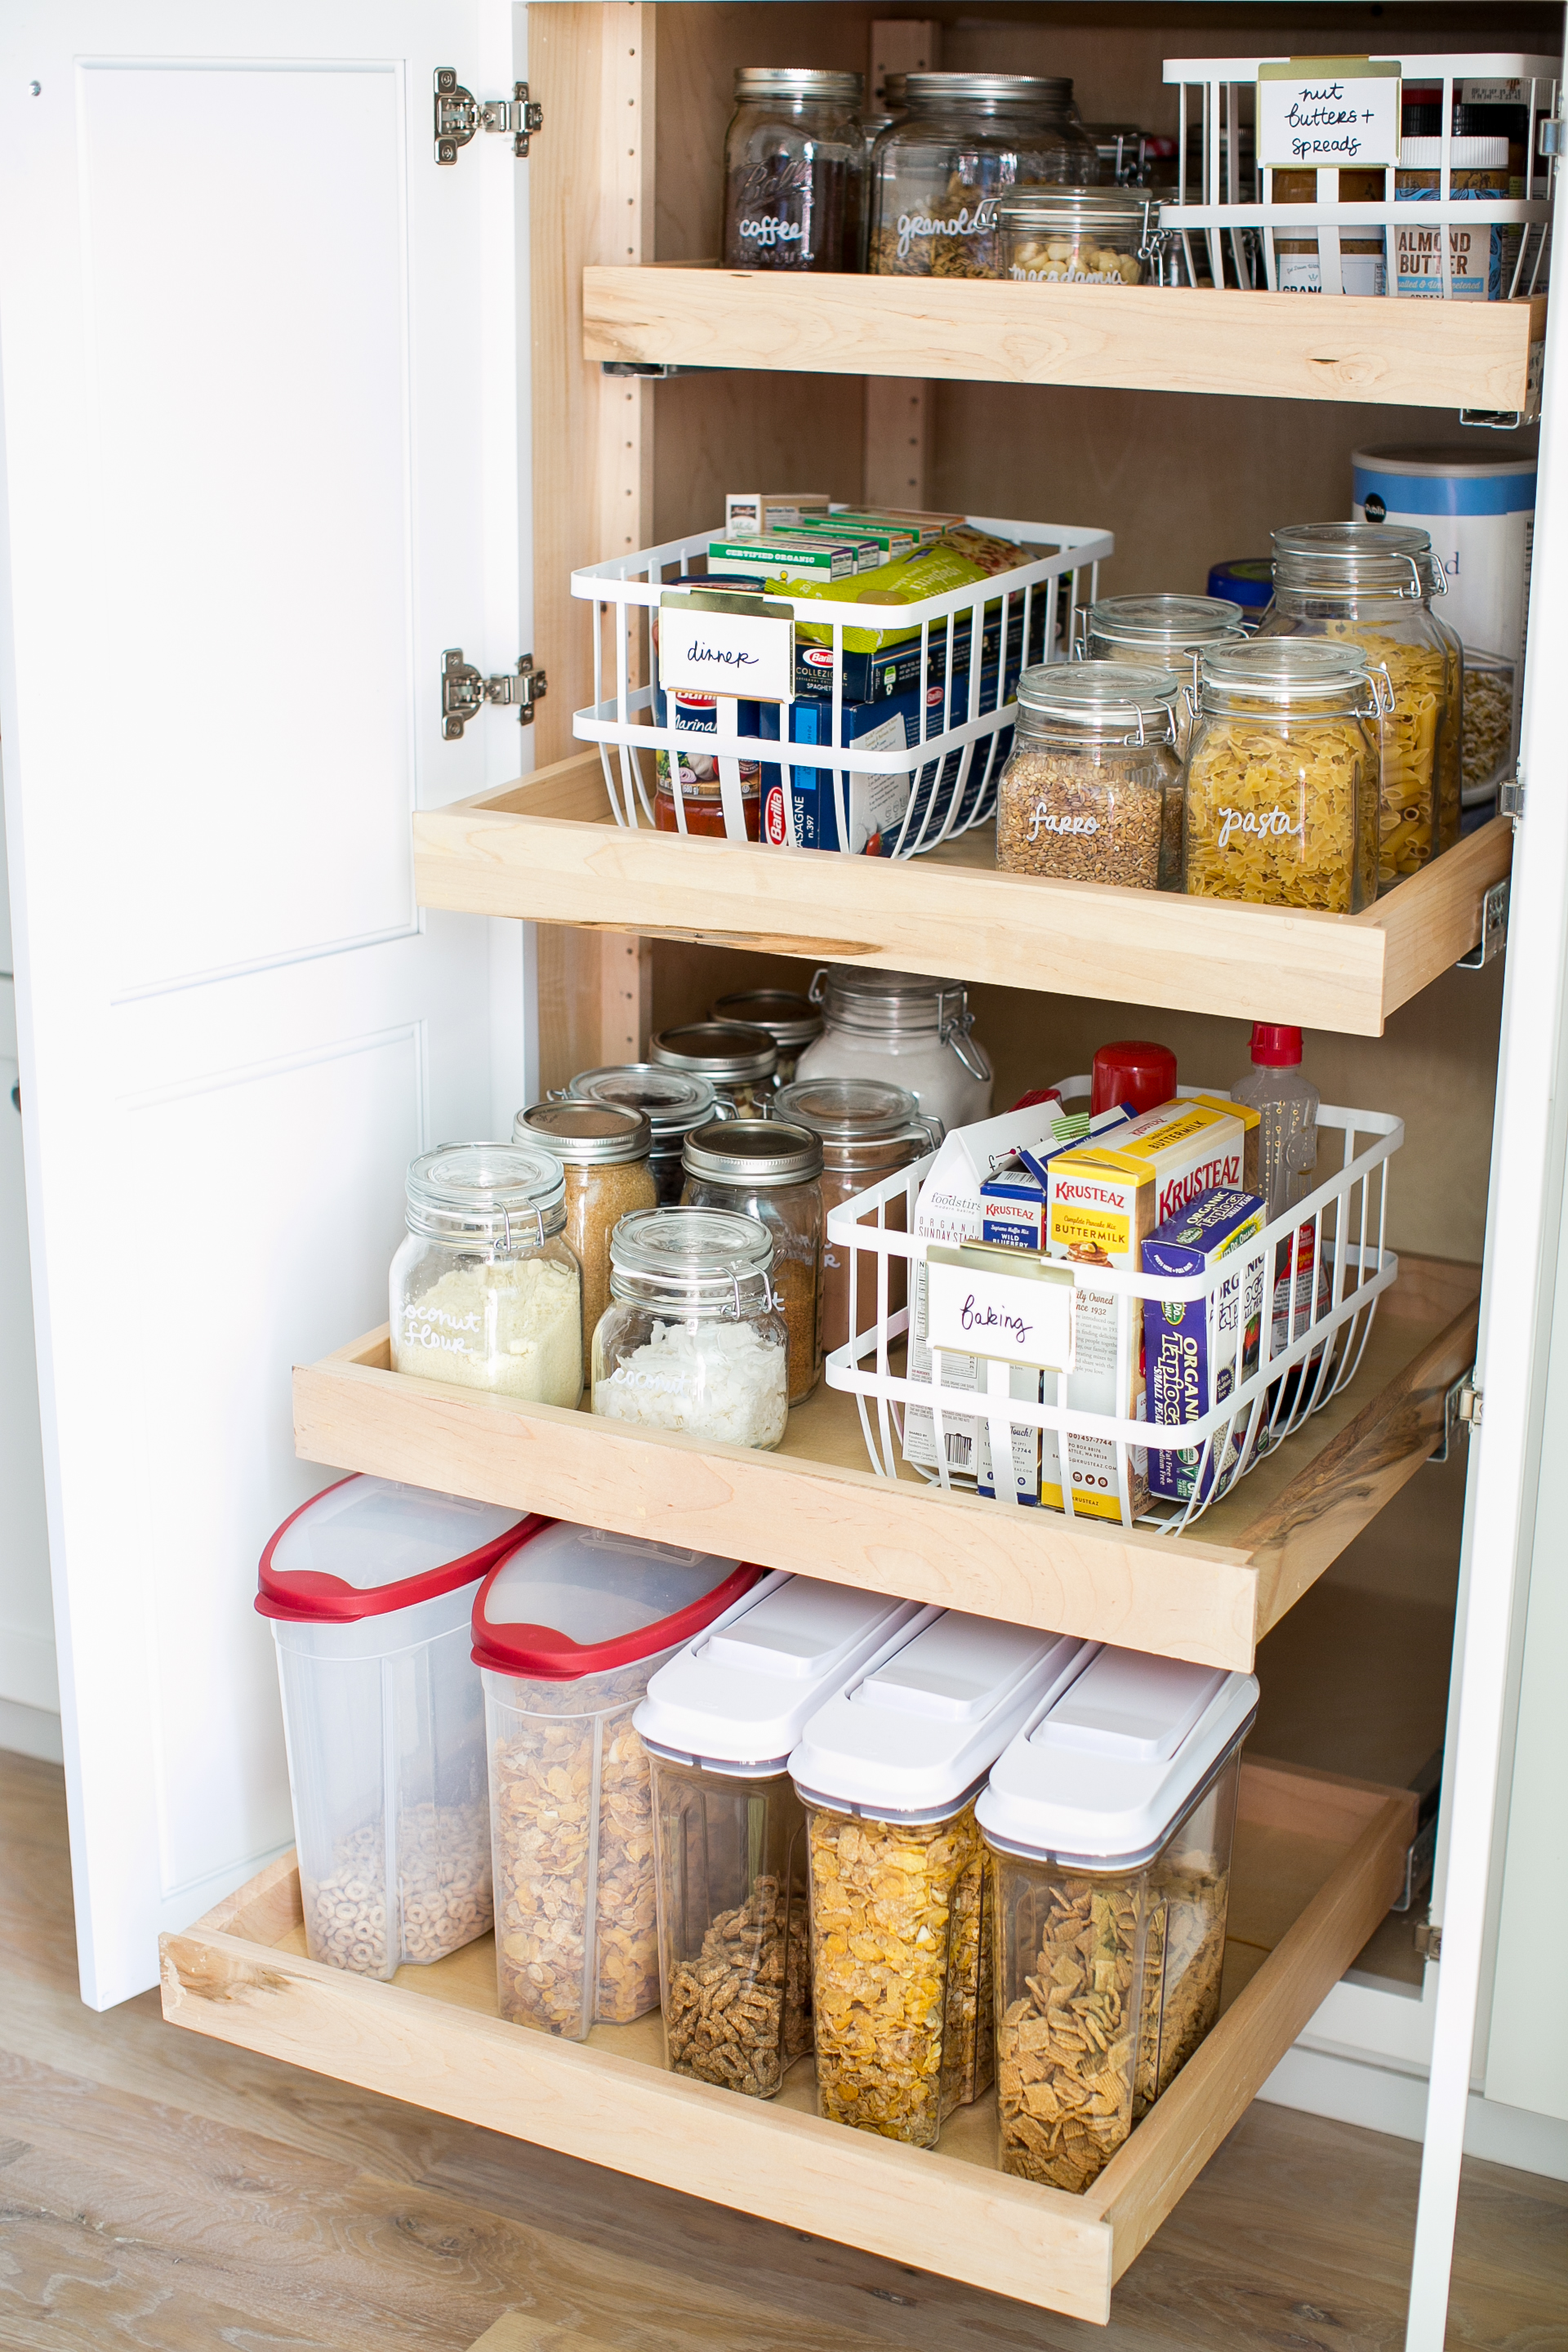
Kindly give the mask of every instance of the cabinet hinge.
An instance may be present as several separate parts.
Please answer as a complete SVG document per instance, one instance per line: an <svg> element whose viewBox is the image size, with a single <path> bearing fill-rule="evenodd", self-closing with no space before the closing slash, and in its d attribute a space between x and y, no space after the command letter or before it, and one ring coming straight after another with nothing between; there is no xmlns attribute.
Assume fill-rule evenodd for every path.
<svg viewBox="0 0 1568 2352"><path fill-rule="evenodd" d="M1511 818L1516 833L1521 822L1525 807L1525 783L1521 766L1517 766L1513 778L1500 784L1498 795L1498 814Z"/></svg>
<svg viewBox="0 0 1568 2352"><path fill-rule="evenodd" d="M1458 1411L1459 1420L1474 1430L1482 1426L1484 1392L1473 1384L1473 1381L1468 1377L1459 1386Z"/></svg>
<svg viewBox="0 0 1568 2352"><path fill-rule="evenodd" d="M542 107L530 99L528 82L514 83L511 100L478 100L458 83L455 68L437 68L434 77L435 159L439 165L455 164L459 149L468 143L479 131L511 136L513 155L523 159L529 155L531 136L542 128Z"/></svg>
<svg viewBox="0 0 1568 2352"><path fill-rule="evenodd" d="M1510 898L1510 879L1506 877L1488 888L1481 902L1480 940L1478 946L1458 960L1458 969L1481 970L1502 952L1506 945Z"/></svg>
<svg viewBox="0 0 1568 2352"><path fill-rule="evenodd" d="M1426 1922L1417 1923L1413 1931L1414 1942L1417 1952L1435 1963L1441 1962L1442 1927L1440 1924Z"/></svg>
<svg viewBox="0 0 1568 2352"><path fill-rule="evenodd" d="M535 668L531 654L520 657L515 672L487 677L465 660L461 648L449 648L443 654L441 677L443 735L447 740L460 740L468 722L488 705L517 707L520 725L532 724L536 704L547 694L546 672Z"/></svg>

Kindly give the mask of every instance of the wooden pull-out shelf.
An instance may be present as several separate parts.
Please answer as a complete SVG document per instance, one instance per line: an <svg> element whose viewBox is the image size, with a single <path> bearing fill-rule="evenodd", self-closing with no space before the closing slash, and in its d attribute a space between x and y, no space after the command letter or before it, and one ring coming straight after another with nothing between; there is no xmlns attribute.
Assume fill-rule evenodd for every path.
<svg viewBox="0 0 1568 2352"><path fill-rule="evenodd" d="M1056 2311L1105 2322L1113 2284L1172 2210L1381 1919L1400 1886L1416 1814L1414 1795L1279 1765L1243 1765L1221 2023L1083 2198L1001 2174L994 2096L953 2117L934 2153L918 2151L817 2118L811 2061L797 2062L775 2102L751 2100L666 2073L658 2013L626 2028L598 2028L579 2046L498 2018L490 1937L431 1967L405 1967L389 1986L320 1966L305 1958L300 1881L292 1854L274 1864L184 1934L162 1938L163 2009L169 2021L395 2098Z"/></svg>
<svg viewBox="0 0 1568 2352"><path fill-rule="evenodd" d="M1510 871L1512 825L1497 818L1360 916L1343 917L997 872L989 826L909 862L847 856L627 829L613 823L597 751L566 760L520 783L415 815L416 892L422 906L703 941L1118 1002L1215 1013L1357 1034L1381 1035L1387 1016L1480 942L1484 893Z"/></svg>
<svg viewBox="0 0 1568 2352"><path fill-rule="evenodd" d="M1474 1362L1479 1269L1410 1259L1380 1304L1357 1378L1181 1538L938 1492L910 1473L889 1482L869 1472L855 1399L826 1389L791 1414L784 1447L771 1454L728 1446L392 1372L385 1328L294 1374L296 1447L304 1458L907 1597L1229 1668L1250 1669L1257 1643L1426 1460L1442 1439L1446 1391Z"/></svg>

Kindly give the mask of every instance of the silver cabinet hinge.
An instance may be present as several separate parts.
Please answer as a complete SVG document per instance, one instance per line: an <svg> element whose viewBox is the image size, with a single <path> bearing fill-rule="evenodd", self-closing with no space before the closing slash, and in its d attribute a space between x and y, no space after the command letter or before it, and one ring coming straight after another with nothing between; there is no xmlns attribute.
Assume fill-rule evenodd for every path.
<svg viewBox="0 0 1568 2352"><path fill-rule="evenodd" d="M455 164L458 152L480 131L511 136L513 155L525 159L530 153L530 137L542 128L542 105L530 100L528 82L515 82L511 100L478 100L458 83L455 68L437 68L434 77L435 158L438 165Z"/></svg>
<svg viewBox="0 0 1568 2352"><path fill-rule="evenodd" d="M1415 1925L1412 1933L1416 1951L1434 1963L1441 1962L1442 1927L1440 1924L1423 1922Z"/></svg>
<svg viewBox="0 0 1568 2352"><path fill-rule="evenodd" d="M1510 880L1506 877L1488 887L1481 903L1480 940L1478 946L1458 960L1458 969L1481 970L1502 952L1506 945L1510 898Z"/></svg>
<svg viewBox="0 0 1568 2352"><path fill-rule="evenodd" d="M1438 1444L1427 1457L1428 1463L1440 1464L1448 1460L1457 1442L1461 1425L1468 1420L1462 1406L1466 1391L1471 1391L1471 1372L1467 1372L1450 1385L1444 1396L1441 1436Z"/></svg>
<svg viewBox="0 0 1568 2352"><path fill-rule="evenodd" d="M1517 831L1522 819L1525 806L1525 783L1521 766L1516 766L1514 777L1500 784L1498 794L1498 814L1510 817Z"/></svg>
<svg viewBox="0 0 1568 2352"><path fill-rule="evenodd" d="M516 707L521 725L532 724L536 704L547 694L547 674L535 668L531 654L520 657L515 672L487 677L465 660L461 648L449 648L443 654L441 680L443 734L447 740L461 740L468 722L488 706Z"/></svg>
<svg viewBox="0 0 1568 2352"><path fill-rule="evenodd" d="M1470 1378L1460 1383L1458 1408L1459 1419L1473 1430L1482 1427L1484 1395L1482 1391L1474 1385Z"/></svg>

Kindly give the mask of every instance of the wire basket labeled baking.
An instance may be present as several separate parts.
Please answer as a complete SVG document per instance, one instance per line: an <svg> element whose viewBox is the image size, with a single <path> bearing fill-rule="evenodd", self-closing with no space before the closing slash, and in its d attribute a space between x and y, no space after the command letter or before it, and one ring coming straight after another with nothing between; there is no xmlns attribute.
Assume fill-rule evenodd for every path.
<svg viewBox="0 0 1568 2352"><path fill-rule="evenodd" d="M1114 551L1111 534L1085 528L968 517L971 530L1028 547L1033 560L914 603L877 604L820 599L759 579L754 594L706 589L710 532L574 571L572 593L594 604L594 703L573 716L575 736L599 744L612 814L622 826L904 858L929 851L990 818L1014 729L1016 680L1026 665L1065 657L1077 610L1098 593L1098 565ZM679 659L699 652L729 666L698 682L749 685L751 690L700 692L672 684Z"/></svg>
<svg viewBox="0 0 1568 2352"><path fill-rule="evenodd" d="M1180 1533L1343 1390L1361 1363L1380 1295L1396 1279L1399 1260L1385 1245L1388 1163L1404 1140L1404 1122L1389 1115L1323 1106L1318 1113L1319 1183L1296 1207L1196 1273L1175 1276L1016 1254L1045 1313L1059 1315L1074 1369L1036 1371L1019 1363L1005 1333L994 1354L931 1345L937 1265L944 1299L963 1299L966 1329L1000 1324L1015 1294L1001 1253L988 1253L989 1272L975 1278L963 1254L916 1234L917 1201L934 1152L828 1212L827 1241L847 1268L849 1341L826 1358L827 1385L855 1394L872 1469L889 1479L912 1473L942 1488L982 1494L1002 1507L1046 1504L1069 1515ZM1088 1108L1088 1076L1060 1081L1062 1101ZM1120 1412L1085 1410L1085 1388L1123 1402Z"/></svg>

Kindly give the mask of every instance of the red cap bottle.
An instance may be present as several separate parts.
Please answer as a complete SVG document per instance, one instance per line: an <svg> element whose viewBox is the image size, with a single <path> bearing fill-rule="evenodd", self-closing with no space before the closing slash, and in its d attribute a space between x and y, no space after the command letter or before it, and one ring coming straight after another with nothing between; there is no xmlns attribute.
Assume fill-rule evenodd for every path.
<svg viewBox="0 0 1568 2352"><path fill-rule="evenodd" d="M1138 1114L1173 1100L1177 1089L1177 1057L1164 1045L1144 1041L1121 1041L1100 1047L1093 1057L1091 1116L1123 1103Z"/></svg>
<svg viewBox="0 0 1568 2352"><path fill-rule="evenodd" d="M1252 1029L1250 1054L1254 1066L1263 1067L1288 1067L1299 1066L1302 1059L1302 1033L1300 1027L1255 1023Z"/></svg>

